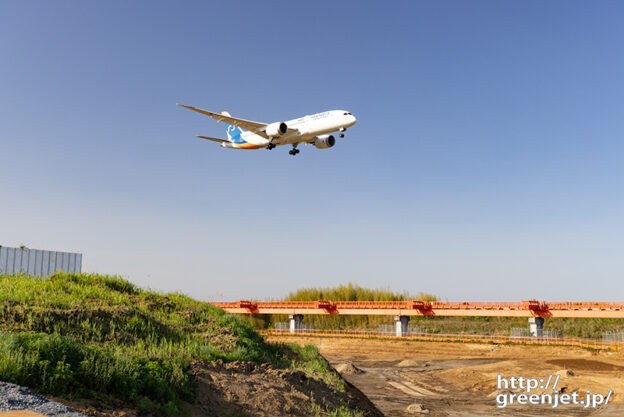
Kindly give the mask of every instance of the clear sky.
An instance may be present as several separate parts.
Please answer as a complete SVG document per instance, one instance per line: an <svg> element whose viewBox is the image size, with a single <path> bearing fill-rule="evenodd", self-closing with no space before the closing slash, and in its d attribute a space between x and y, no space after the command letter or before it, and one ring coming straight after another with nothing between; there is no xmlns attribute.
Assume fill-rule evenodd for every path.
<svg viewBox="0 0 624 417"><path fill-rule="evenodd" d="M624 3L615 1L509 1L301 2L1 1L0 6L0 245L83 252L83 270L122 275L142 286L165 291L178 290L200 299L276 298L303 286L329 286L350 281L364 286L433 293L450 300L624 299ZM178 102L262 122L285 120L330 109L345 109L355 114L359 121L333 149L319 150L309 146L293 158L284 146L271 151L234 151L195 138L196 134L225 137L225 125L174 105Z"/></svg>

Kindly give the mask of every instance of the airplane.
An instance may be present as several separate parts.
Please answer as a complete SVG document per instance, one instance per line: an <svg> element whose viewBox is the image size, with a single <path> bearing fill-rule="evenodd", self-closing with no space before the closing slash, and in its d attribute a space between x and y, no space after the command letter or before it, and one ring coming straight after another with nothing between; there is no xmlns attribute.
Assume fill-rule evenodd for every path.
<svg viewBox="0 0 624 417"><path fill-rule="evenodd" d="M300 143L312 144L319 149L332 148L336 142L335 137L329 133L339 132L339 137L343 138L346 130L358 121L350 112L341 110L333 110L306 116L284 122L276 122L267 124L233 117L225 111L220 114L185 105L179 104L177 105L211 117L219 122L227 122L227 139L222 139L204 136L196 136L200 138L218 142L222 147L238 149L257 149L264 148L270 150L282 145L291 145L290 155L297 155L300 151L297 147Z"/></svg>

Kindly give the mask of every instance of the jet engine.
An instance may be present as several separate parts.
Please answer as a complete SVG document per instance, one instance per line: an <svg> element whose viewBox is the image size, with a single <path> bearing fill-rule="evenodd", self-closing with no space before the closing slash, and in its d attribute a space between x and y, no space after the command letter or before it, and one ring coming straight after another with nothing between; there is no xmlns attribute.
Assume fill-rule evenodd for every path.
<svg viewBox="0 0 624 417"><path fill-rule="evenodd" d="M333 147L335 144L335 137L332 135L319 135L321 136L316 136L314 141L313 143L316 148L320 149L324 149Z"/></svg>
<svg viewBox="0 0 624 417"><path fill-rule="evenodd" d="M278 137L287 133L288 129L287 125L283 122L276 122L271 124L267 125L265 132L269 137Z"/></svg>

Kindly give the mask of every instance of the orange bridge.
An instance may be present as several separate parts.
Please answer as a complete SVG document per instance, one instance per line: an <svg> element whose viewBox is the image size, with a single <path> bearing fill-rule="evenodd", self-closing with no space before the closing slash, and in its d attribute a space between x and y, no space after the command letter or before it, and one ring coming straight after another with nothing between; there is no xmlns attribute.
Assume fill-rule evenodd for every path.
<svg viewBox="0 0 624 417"><path fill-rule="evenodd" d="M569 302L548 302L532 300L517 302L436 302L414 301L386 302L382 301L374 302L328 301L298 302L294 301L274 302L239 301L233 302L215 302L211 304L233 314L276 314L299 315L375 315L398 316L468 316L491 317L536 317L545 318L550 317L559 318L563 317L574 318L624 318L624 302L593 302L589 301Z"/></svg>

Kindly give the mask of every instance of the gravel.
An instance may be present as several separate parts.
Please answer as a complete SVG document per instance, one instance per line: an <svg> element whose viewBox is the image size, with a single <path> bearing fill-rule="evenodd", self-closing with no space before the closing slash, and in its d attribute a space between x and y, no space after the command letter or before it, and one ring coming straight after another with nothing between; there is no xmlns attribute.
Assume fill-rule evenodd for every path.
<svg viewBox="0 0 624 417"><path fill-rule="evenodd" d="M57 402L49 400L38 395L23 387L10 383L0 382L0 411L31 410L50 417L58 417L62 416L73 417L87 417L82 414L74 411L67 407Z"/></svg>

